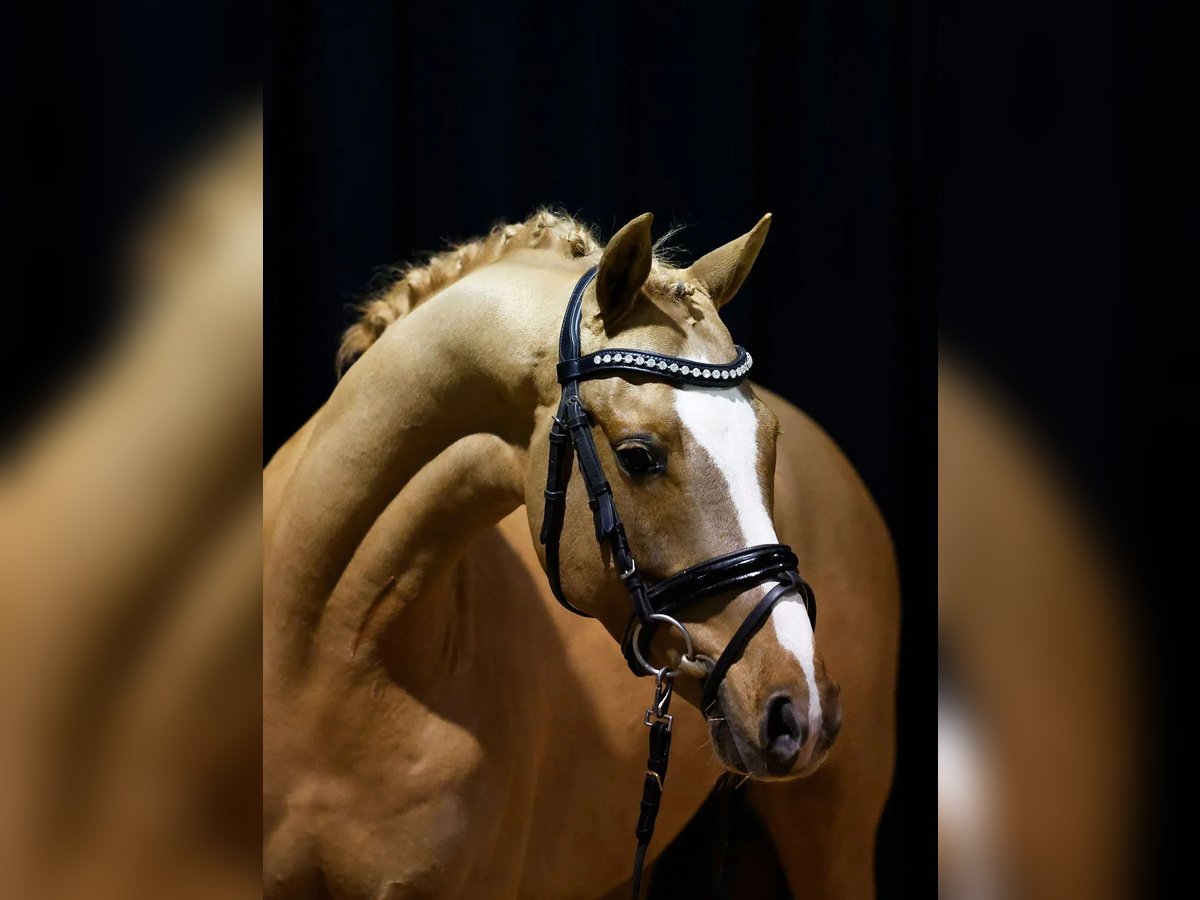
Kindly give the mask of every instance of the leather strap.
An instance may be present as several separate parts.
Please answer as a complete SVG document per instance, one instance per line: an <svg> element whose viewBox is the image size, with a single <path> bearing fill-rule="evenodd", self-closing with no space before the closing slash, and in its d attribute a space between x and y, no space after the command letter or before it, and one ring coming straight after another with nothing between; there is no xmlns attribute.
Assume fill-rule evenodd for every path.
<svg viewBox="0 0 1200 900"><path fill-rule="evenodd" d="M658 691L663 687L661 682L656 689L655 709L647 710L647 717L654 711L658 717L650 724L649 747L643 786L643 793L635 835L637 842L635 856L632 891L632 897L636 900L640 898L640 885L645 855L653 835L666 779L671 742L671 718L667 715L670 699L669 682L662 703L658 702Z"/></svg>
<svg viewBox="0 0 1200 900"><path fill-rule="evenodd" d="M789 593L809 587L794 573L787 573L775 587L769 590L744 620L726 646L705 681L701 697L701 709L706 715L716 702L719 686L730 668L741 656L749 642L779 602Z"/></svg>
<svg viewBox="0 0 1200 900"><path fill-rule="evenodd" d="M747 588L797 568L798 560L791 548L781 544L769 544L746 548L702 562L650 587L649 597L655 612L668 613L720 593Z"/></svg>
<svg viewBox="0 0 1200 900"><path fill-rule="evenodd" d="M797 557L787 545L773 544L747 548L702 562L648 588L648 603L655 613L671 614L710 597L725 593L738 593L765 581L778 579L789 581L793 578L806 589L802 595L811 623L815 629L816 605L811 589L797 574ZM622 642L623 654L635 674L645 674L633 653L632 640L639 620L643 626L638 636L638 649L644 658L649 658L649 645L658 626L657 621L640 619L635 613L628 624Z"/></svg>
<svg viewBox="0 0 1200 900"><path fill-rule="evenodd" d="M666 778L671 740L671 731L667 722L657 721L650 724L649 749L639 817L635 832L638 841L648 843L653 833Z"/></svg>
<svg viewBox="0 0 1200 900"><path fill-rule="evenodd" d="M558 409L549 434L549 456L543 522L539 538L545 549L548 578L553 594L562 606L576 615L591 617L587 613L574 606L566 597L561 584L559 553L560 536L565 516L566 492L569 483L574 453L574 443L568 425L568 419L572 409L572 399L578 402L578 384L564 386ZM594 266L580 278L570 296L560 330L559 342L560 356L579 356L579 317L584 293L598 271Z"/></svg>

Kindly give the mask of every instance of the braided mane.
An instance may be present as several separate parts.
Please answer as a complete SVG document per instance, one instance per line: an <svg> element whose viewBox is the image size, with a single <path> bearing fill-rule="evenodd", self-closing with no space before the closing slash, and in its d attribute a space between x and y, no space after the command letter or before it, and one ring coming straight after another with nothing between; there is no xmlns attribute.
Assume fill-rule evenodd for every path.
<svg viewBox="0 0 1200 900"><path fill-rule="evenodd" d="M344 334L337 356L337 371L343 371L375 342L391 324L437 293L471 272L494 262L512 250L533 248L558 250L570 258L587 259L598 264L603 247L591 229L569 215L542 208L520 223L498 223L483 237L456 245L417 264L392 269L392 281L358 305L359 319ZM673 232L669 232L655 244L656 254L650 277L651 286L665 290L677 290L676 269L669 264L660 248Z"/></svg>

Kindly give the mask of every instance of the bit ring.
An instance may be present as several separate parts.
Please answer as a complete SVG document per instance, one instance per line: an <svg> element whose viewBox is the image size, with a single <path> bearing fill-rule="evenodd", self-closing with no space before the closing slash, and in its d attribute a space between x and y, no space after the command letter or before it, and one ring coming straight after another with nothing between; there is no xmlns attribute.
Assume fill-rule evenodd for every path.
<svg viewBox="0 0 1200 900"><path fill-rule="evenodd" d="M645 669L647 673L653 675L660 681L664 678L674 677L682 670L672 669L668 666L656 667L650 664L641 653L639 642L640 634L644 624L641 620L635 625L631 640L633 653L638 663ZM682 623L670 616L656 612L649 617L650 621L662 622L678 630L682 635L685 642L686 652L683 656L688 659L695 659L693 644L689 633Z"/></svg>

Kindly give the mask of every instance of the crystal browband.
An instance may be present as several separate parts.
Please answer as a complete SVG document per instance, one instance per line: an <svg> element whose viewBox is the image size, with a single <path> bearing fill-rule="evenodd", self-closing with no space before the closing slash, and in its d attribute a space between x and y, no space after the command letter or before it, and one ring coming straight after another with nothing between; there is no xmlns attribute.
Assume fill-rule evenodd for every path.
<svg viewBox="0 0 1200 900"><path fill-rule="evenodd" d="M710 386L716 384L738 384L745 380L752 366L752 357L744 348L737 346L735 360L724 364L712 364L639 350L608 348L590 355L563 360L557 366L558 381L563 384L573 381L629 373L649 375L658 379Z"/></svg>

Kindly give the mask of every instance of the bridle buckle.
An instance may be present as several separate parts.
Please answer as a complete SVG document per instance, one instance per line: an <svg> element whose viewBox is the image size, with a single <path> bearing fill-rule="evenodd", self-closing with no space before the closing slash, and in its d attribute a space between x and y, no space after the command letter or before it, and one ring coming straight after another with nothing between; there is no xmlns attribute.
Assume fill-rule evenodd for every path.
<svg viewBox="0 0 1200 900"><path fill-rule="evenodd" d="M672 726L673 716L666 714L660 715L654 712L653 707L645 709L644 720L644 725L648 727L652 726L656 722L665 722L668 731L670 731Z"/></svg>
<svg viewBox="0 0 1200 900"><path fill-rule="evenodd" d="M655 695L651 706L645 710L644 723L648 728L657 722L665 723L667 731L671 730L673 717L667 713L673 691L673 681L674 675L666 669L661 669L656 673Z"/></svg>

